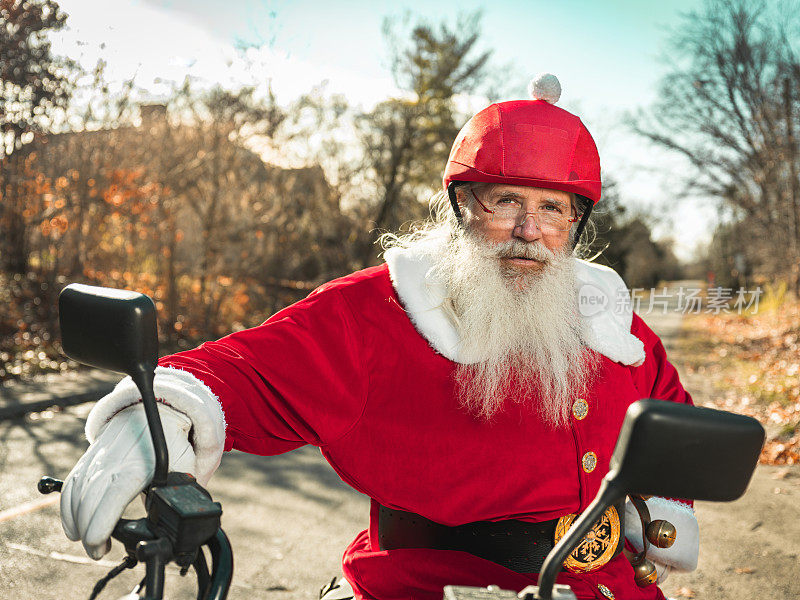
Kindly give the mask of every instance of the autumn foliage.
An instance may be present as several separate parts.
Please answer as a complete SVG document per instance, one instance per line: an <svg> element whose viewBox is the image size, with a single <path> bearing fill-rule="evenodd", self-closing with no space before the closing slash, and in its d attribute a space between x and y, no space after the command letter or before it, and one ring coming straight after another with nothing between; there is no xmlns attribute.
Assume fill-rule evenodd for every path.
<svg viewBox="0 0 800 600"><path fill-rule="evenodd" d="M151 295L157 304L165 349L173 350L258 323L281 307L304 296L313 286L352 269L351 256L337 243L354 229L351 219L339 209L338 198L319 169L283 169L268 166L235 138L235 130L226 121L197 119L170 123L164 110L157 119L111 129L42 136L6 160L6 196L0 226L25 244L25 266L16 273L6 265L1 283L5 309L0 315L0 378L17 377L62 367L51 343L57 336L55 307L58 292L68 281L132 289ZM48 360L31 360L30 352L46 354Z"/></svg>

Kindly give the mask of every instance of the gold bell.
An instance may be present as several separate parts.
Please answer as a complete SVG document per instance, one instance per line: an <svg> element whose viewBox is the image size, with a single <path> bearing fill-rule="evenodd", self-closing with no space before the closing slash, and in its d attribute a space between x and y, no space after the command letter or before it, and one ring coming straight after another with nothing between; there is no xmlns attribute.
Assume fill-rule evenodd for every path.
<svg viewBox="0 0 800 600"><path fill-rule="evenodd" d="M646 529L646 535L649 542L654 546L658 548L669 548L674 544L676 537L676 529L669 521L658 519L649 523Z"/></svg>
<svg viewBox="0 0 800 600"><path fill-rule="evenodd" d="M654 563L644 557L638 564L633 565L635 575L634 580L639 587L644 587L656 582L658 575Z"/></svg>

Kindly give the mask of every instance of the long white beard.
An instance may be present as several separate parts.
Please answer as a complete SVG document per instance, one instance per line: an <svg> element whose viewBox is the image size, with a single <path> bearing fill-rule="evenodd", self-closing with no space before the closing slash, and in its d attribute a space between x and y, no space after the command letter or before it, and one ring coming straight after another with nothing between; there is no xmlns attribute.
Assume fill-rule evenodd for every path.
<svg viewBox="0 0 800 600"><path fill-rule="evenodd" d="M539 242L527 243L520 240L494 245L468 232L460 231L447 245L445 251L435 258L435 272L446 284L450 293L451 307L460 335L463 355L471 364L460 364L455 373L458 394L462 405L475 415L489 420L509 402L531 404L545 422L553 427L566 426L573 401L584 393L592 380L598 363L598 356L584 346L575 298L575 266L568 252L554 253ZM545 262L543 268L537 272L518 270L500 260L500 256L523 256Z"/></svg>

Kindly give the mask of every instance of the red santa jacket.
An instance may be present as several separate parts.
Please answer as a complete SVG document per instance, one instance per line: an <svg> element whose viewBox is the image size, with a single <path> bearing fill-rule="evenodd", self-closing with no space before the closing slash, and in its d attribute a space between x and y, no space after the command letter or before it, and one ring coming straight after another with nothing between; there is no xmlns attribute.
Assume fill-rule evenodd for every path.
<svg viewBox="0 0 800 600"><path fill-rule="evenodd" d="M641 366L624 366L604 356L594 385L585 399L589 413L559 431L544 425L526 403L510 405L489 423L469 415L460 407L453 388L454 361L437 352L411 321L384 264L326 284L258 326L161 360L155 393L200 422L196 409L171 396L167 379L195 380L196 396L209 395L218 401L224 415L224 448L271 456L308 444L317 445L344 482L387 507L414 512L448 526L483 520L521 519L540 522L583 510L593 498L606 471L627 406L644 397L691 403L658 338L637 315L632 317L630 332L643 344L645 360ZM368 526L344 552L344 572L360 599L441 599L444 584L496 585L517 590L537 581L535 574L520 574L466 553L424 549L380 550L377 541L377 523L374 509ZM636 587L629 562L621 555L596 572L582 575L561 574L558 581L571 584L579 598L604 598L599 589L604 586L620 599L662 598L657 586ZM592 471L583 467L586 453L595 453L597 466ZM208 398L199 400L210 411Z"/></svg>

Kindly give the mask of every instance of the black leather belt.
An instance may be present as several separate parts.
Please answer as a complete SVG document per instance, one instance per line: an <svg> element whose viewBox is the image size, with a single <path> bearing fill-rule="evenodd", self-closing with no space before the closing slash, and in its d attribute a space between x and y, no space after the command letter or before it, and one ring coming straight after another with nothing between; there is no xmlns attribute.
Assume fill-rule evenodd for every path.
<svg viewBox="0 0 800 600"><path fill-rule="evenodd" d="M496 522L482 521L456 526L448 526L437 523L415 513L392 509L379 504L378 521L378 537L380 549L387 550L406 548L422 548L463 551L498 564L519 573L538 573L547 555L554 546L554 536L558 519L536 523L511 519ZM621 552L624 542L624 535L622 535L613 556Z"/></svg>

